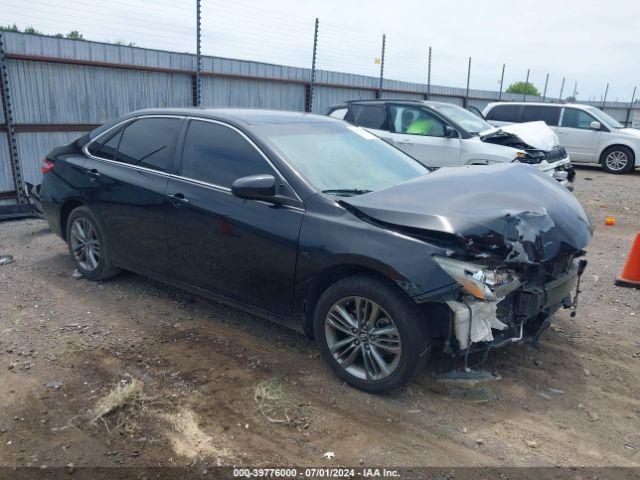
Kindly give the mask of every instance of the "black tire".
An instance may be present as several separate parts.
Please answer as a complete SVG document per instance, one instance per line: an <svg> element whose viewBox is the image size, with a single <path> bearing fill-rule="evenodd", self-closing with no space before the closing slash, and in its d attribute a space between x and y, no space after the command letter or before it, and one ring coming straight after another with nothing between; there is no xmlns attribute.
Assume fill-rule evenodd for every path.
<svg viewBox="0 0 640 480"><path fill-rule="evenodd" d="M601 156L600 161L604 170L609 173L620 174L626 173L634 169L635 163L635 157L633 152L630 148L623 146L611 146L604 150ZM626 161L626 164L622 165L619 168L615 165L620 165L620 161Z"/></svg>
<svg viewBox="0 0 640 480"><path fill-rule="evenodd" d="M121 270L111 264L109 248L103 231L99 222L87 206L80 206L73 210L69 216L66 225L66 237L71 257L78 271L86 278L96 281L105 280L118 274ZM84 254L85 261L81 261L74 252L73 246L77 238L72 231L76 222L90 226L95 234L95 242L97 242L99 254L96 261L95 268L91 268L90 262Z"/></svg>
<svg viewBox="0 0 640 480"><path fill-rule="evenodd" d="M361 390L372 393L386 393L400 388L409 382L424 365L429 355L429 335L425 325L427 319L420 318L418 308L396 288L377 278L364 275L357 275L342 279L325 290L316 304L313 321L315 339L326 361L330 367L339 377L352 386ZM329 343L335 345L341 341L336 339L333 332L342 333L326 323L331 309L340 302L347 301L345 308L347 310L349 297L360 297L375 303L382 310L377 319L383 324L370 332L381 332L381 328L389 328L387 316L392 319L390 323L395 327L398 335L394 334L393 341L399 337L400 347L400 354L391 354L380 348L380 343L389 340L379 335L373 335L368 340L360 340L359 334L367 336L363 333L352 333L351 337L355 338L354 343L361 348L357 358L348 368L355 369L360 367L356 362L361 361L363 366L359 376L349 372L336 359L330 349ZM369 359L373 357L371 350L376 350L376 358L382 352L385 357L389 355L393 357L393 369L383 378L376 379L369 375L365 367L364 350L366 345ZM340 347L336 352L350 348L359 348L348 344L345 348ZM347 341L348 334L343 334L342 340ZM327 335L334 337L328 340ZM361 378L365 373L367 378Z"/></svg>

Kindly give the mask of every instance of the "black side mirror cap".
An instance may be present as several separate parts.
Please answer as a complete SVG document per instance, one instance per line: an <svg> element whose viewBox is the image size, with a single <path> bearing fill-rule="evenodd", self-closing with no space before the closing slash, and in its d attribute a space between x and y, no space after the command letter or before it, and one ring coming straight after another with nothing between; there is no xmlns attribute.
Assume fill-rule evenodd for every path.
<svg viewBox="0 0 640 480"><path fill-rule="evenodd" d="M277 192L277 183L274 175L265 174L261 174L238 178L233 183L231 187L231 193L235 196L245 199L262 200L276 202Z"/></svg>

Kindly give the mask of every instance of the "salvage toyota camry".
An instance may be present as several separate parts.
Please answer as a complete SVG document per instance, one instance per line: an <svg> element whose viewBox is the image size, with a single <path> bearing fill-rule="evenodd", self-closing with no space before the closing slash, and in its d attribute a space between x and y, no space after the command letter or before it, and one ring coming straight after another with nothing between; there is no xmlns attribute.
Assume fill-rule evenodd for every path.
<svg viewBox="0 0 640 480"><path fill-rule="evenodd" d="M363 129L335 119L308 114L236 109L170 109L137 111L103 126L68 145L54 149L44 158L41 202L49 226L66 241L78 271L90 280L106 280L125 268L298 328L314 338L332 370L349 384L370 392L384 392L403 386L421 368L432 348L463 356L533 336L536 341L556 310L575 306L573 292L586 263L582 257L592 234L592 226L576 198L549 176L526 164L446 168L431 172L412 158Z"/></svg>

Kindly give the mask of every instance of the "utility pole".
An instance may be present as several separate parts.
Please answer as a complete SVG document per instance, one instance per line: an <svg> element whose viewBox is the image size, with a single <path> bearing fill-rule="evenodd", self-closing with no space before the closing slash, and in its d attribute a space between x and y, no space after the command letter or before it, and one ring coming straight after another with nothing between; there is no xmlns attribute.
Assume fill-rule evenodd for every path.
<svg viewBox="0 0 640 480"><path fill-rule="evenodd" d="M201 50L201 0L196 0L197 19L196 28L196 89L195 102L196 106L201 106L202 95L201 82L202 63Z"/></svg>
<svg viewBox="0 0 640 480"><path fill-rule="evenodd" d="M377 98L381 98L382 94L383 86L384 70L385 56L386 38L386 34L383 34L382 39L381 58L380 71L379 86Z"/></svg>
<svg viewBox="0 0 640 480"><path fill-rule="evenodd" d="M310 76L309 93L307 107L307 112L312 112L313 108L314 84L315 86L316 70L317 46L318 38L319 20L317 17L315 20L312 59Z"/></svg>
<svg viewBox="0 0 640 480"><path fill-rule="evenodd" d="M562 104L562 97L565 84L565 76L564 78L563 76L560 91L559 100Z"/></svg>
<svg viewBox="0 0 640 480"><path fill-rule="evenodd" d="M500 88L499 92L498 101L501 101L503 89L504 76L505 70L505 66L506 66L503 62L502 69L500 83Z"/></svg>
<svg viewBox="0 0 640 480"><path fill-rule="evenodd" d="M577 88L578 83L576 80L574 83L573 95L572 96L574 100L574 102L577 102L577 93L578 95Z"/></svg>
<svg viewBox="0 0 640 480"><path fill-rule="evenodd" d="M545 102L546 98L547 88L548 87L549 73L547 73L546 76L545 80L544 89L543 93L542 102Z"/></svg>
<svg viewBox="0 0 640 480"><path fill-rule="evenodd" d="M429 46L428 51L428 65L427 84L427 88L426 99L428 100L430 99L431 89L431 78L432 56L432 48L433 47Z"/></svg>
<svg viewBox="0 0 640 480"><path fill-rule="evenodd" d="M528 88L529 83L530 69L527 69L527 73L525 83L525 88ZM526 94L525 92L523 95L523 101L526 102ZM524 91L526 92L526 90Z"/></svg>
<svg viewBox="0 0 640 480"><path fill-rule="evenodd" d="M608 92L609 87L609 83L607 83L604 95L602 102L602 108L604 109Z"/></svg>
<svg viewBox="0 0 640 480"><path fill-rule="evenodd" d="M627 127L629 123L629 119L631 111L633 107L633 105L635 98L636 90L636 86L634 86L634 87L631 99L627 113L625 121L625 127Z"/></svg>
<svg viewBox="0 0 640 480"><path fill-rule="evenodd" d="M466 87L465 98L464 105L466 109L468 107L469 95L470 82L471 64L472 60L469 56L468 63L467 78Z"/></svg>

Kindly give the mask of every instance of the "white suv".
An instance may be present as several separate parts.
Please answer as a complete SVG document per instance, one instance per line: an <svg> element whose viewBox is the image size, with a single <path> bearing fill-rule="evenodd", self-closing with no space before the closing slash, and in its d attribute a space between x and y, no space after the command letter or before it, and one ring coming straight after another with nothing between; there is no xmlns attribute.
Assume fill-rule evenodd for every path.
<svg viewBox="0 0 640 480"><path fill-rule="evenodd" d="M543 121L557 133L561 143L565 147L574 163L600 163L605 171L612 173L625 173L640 165L640 130L627 128L598 108L588 105L576 104L524 103L489 103L482 113L488 121L494 125L499 126L532 121Z"/></svg>
<svg viewBox="0 0 640 480"><path fill-rule="evenodd" d="M567 152L559 145L558 138L542 121L496 128L477 115L456 105L440 102L416 100L381 100L359 100L333 105L326 114L365 128L413 157L428 167L480 165L518 161L529 164L543 171L570 189L575 175Z"/></svg>

